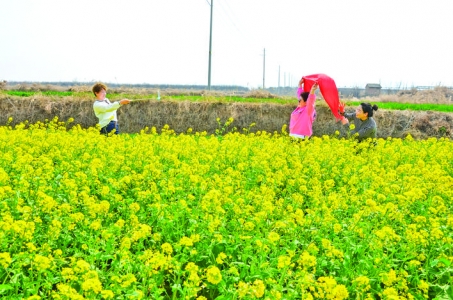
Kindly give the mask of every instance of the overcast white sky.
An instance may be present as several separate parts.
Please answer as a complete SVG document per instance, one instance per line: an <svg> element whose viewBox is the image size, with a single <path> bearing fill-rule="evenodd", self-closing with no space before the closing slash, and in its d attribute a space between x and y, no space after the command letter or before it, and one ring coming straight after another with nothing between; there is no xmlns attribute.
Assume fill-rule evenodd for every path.
<svg viewBox="0 0 453 300"><path fill-rule="evenodd" d="M363 87L368 83L380 83L384 87L404 87L438 85L453 86L453 0L379 0L189 0L79 0L75 1L55 0L1 0L0 13L0 80L15 81L99 81L115 83L182 84L208 85L210 20L210 3L213 2L211 85L237 85L258 88L263 86L263 74L265 87L293 85L304 75L324 73L332 77L339 87Z"/></svg>

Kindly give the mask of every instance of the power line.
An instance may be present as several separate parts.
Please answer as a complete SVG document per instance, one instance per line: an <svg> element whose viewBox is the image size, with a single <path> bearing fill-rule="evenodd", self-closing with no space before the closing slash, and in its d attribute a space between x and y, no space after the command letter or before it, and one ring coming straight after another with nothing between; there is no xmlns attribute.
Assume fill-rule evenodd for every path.
<svg viewBox="0 0 453 300"><path fill-rule="evenodd" d="M256 55L261 57L261 55L256 53L257 49L255 49L259 43L256 40L254 35L244 31L242 27L237 25L239 18L237 18L233 9L229 6L228 1L218 0L216 7L216 13L219 13L216 19L216 24L220 23L224 25L228 33L232 33L233 43L234 41L234 32L228 31L228 28L233 28L233 31L236 31L242 37L243 41L237 41L243 44L249 45L243 48L242 54L246 54L245 57L251 57ZM211 67L212 45L212 36L213 0L210 3L206 0L211 7L210 39L209 58L208 83L208 87L210 90ZM265 67L263 62L263 74ZM265 85L263 77L263 87Z"/></svg>
<svg viewBox="0 0 453 300"><path fill-rule="evenodd" d="M221 3L223 2L221 1L219 1L219 5L221 9L222 13L224 13L228 19L233 25L236 29L237 31L241 33L239 29L236 25L236 24L232 18L231 18L229 13L225 10ZM228 2L224 2L227 3L228 6Z"/></svg>

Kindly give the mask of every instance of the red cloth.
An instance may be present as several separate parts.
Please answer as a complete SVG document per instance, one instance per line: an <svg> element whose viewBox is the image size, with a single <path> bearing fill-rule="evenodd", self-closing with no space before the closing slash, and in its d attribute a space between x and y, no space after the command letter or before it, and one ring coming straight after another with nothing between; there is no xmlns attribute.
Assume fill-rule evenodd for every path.
<svg viewBox="0 0 453 300"><path fill-rule="evenodd" d="M320 91L322 95L336 119L339 120L342 118L338 111L339 109L339 103L340 103L339 99L338 90L336 86L335 81L330 77L324 74L315 74L311 75L303 76L302 79L304 79L304 84L303 84L305 92L310 92L312 85L316 82L318 83Z"/></svg>

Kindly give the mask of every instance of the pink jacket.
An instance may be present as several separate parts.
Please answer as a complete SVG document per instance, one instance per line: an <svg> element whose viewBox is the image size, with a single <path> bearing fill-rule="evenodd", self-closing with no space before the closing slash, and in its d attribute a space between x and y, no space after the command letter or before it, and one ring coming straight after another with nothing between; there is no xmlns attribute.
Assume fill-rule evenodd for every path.
<svg viewBox="0 0 453 300"><path fill-rule="evenodd" d="M311 136L313 134L312 127L316 115L315 104L316 95L310 94L306 102L306 106L302 107L298 107L292 112L290 120L290 134L303 135L307 137Z"/></svg>

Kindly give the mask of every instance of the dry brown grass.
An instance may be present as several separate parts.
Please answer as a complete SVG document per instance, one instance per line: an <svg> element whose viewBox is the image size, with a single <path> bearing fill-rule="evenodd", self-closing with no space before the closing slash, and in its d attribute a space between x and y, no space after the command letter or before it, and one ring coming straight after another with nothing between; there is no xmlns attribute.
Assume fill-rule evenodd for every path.
<svg viewBox="0 0 453 300"><path fill-rule="evenodd" d="M130 133L137 132L146 127L155 127L159 130L165 125L169 125L176 133L185 132L191 127L195 132L203 132L214 133L218 127L217 118L224 122L232 116L235 120L231 126L240 131L244 128L249 128L252 123L257 124L250 131L280 132L283 126L289 124L289 117L296 104L295 98L293 104L251 103L224 103L216 101L216 97L221 97L229 94L216 91L167 89L160 90L161 96L202 96L211 101L196 102L186 101L159 101L153 100L137 102L122 108L118 111L119 120L122 132ZM0 125L5 125L9 117L14 117L12 125L27 121L33 123L58 116L60 120L75 119L74 123L86 127L95 126L97 121L92 109L93 98L91 94L91 86L72 86L64 89L79 92L90 92L86 96L70 97L45 96L39 93L32 96L23 98L4 95L0 96ZM404 137L409 134L420 139L431 137L453 137L453 114L436 112L398 111L388 111L380 109L374 116L378 125L378 137ZM367 99L371 101L412 103L452 103L453 90L442 87L438 87L433 90L419 91L403 91L396 95L388 95ZM324 134L333 135L337 129L346 135L344 128L336 122L327 106L322 102L317 102L317 119L314 125L314 136L320 136ZM108 89L110 94L138 94L143 95L156 94L158 89L120 87ZM62 87L34 85L14 87L16 89L27 91L61 90ZM256 90L242 96L247 97L271 99L279 97L266 91Z"/></svg>
<svg viewBox="0 0 453 300"><path fill-rule="evenodd" d="M431 90L415 90L417 89L405 90L400 91L396 94L392 95L380 95L379 97L375 97L367 98L371 101L376 102L388 102L411 103L425 103L448 104L453 104L453 90L446 87L439 86Z"/></svg>
<svg viewBox="0 0 453 300"><path fill-rule="evenodd" d="M244 97L249 98L269 99L272 99L281 98L278 96L270 93L270 92L263 90L252 90L246 93L245 93Z"/></svg>
<svg viewBox="0 0 453 300"><path fill-rule="evenodd" d="M210 102L172 101L163 101L152 100L132 103L119 109L118 114L121 131L125 133L131 133L138 132L146 127L156 127L159 131L164 125L168 125L177 133L186 132L188 128L192 128L195 133L205 131L211 134L220 127L215 119L219 118L223 124L228 118L233 117L234 121L229 130L235 127L239 131L249 128L252 123L256 124L250 131L281 132L282 127L289 124L289 116L296 105L284 104L260 103L232 103ZM34 98L23 99L0 96L0 125L6 124L9 117L13 117L12 125L27 121L33 123L40 121L49 120L56 116L64 121L74 117L74 124L79 124L85 128L95 126L97 121L92 109L93 99L71 99L71 97L55 100L43 96ZM378 126L378 137L404 137L410 134L415 138L420 139L431 137L453 137L453 114L449 113L406 111L392 111L380 110L374 115ZM317 106L317 118L314 124L314 136L320 136L325 134L332 135L338 130L346 135L346 130L334 118L328 107L321 102Z"/></svg>
<svg viewBox="0 0 453 300"><path fill-rule="evenodd" d="M281 96L273 94L266 90L251 90L246 92L217 91L186 89L173 89L169 88L163 89L121 86L119 87L108 87L108 94L129 94L144 95L155 94L159 91L162 96L179 96L183 95L192 96L219 97L226 96L239 95L248 98L273 99L282 98L292 98L287 96ZM443 104L447 103L451 104L453 100L453 90L442 86L438 86L430 90L416 90L418 89L402 90L393 95L382 94L377 97L372 97L360 98L368 101L377 102L423 103L436 103ZM38 91L62 91L85 92L91 92L91 85L83 85L65 86L46 84L35 83L27 84L10 85L5 81L0 81L0 90ZM358 100L357 98L344 100Z"/></svg>

